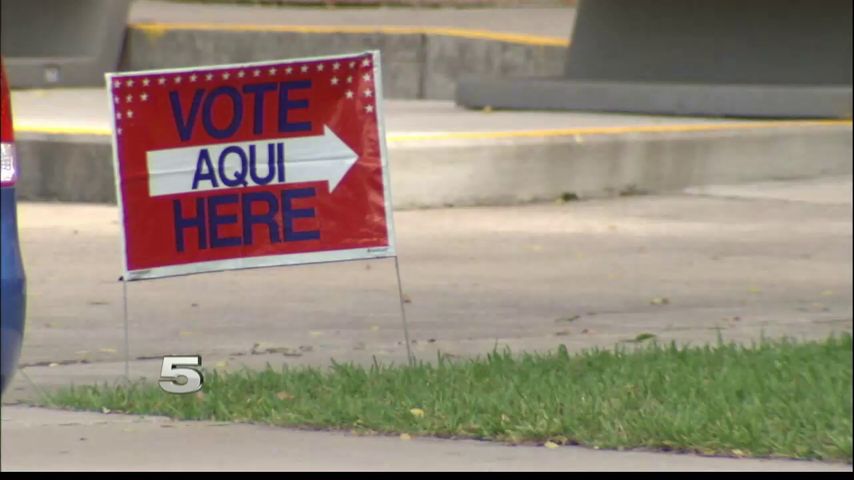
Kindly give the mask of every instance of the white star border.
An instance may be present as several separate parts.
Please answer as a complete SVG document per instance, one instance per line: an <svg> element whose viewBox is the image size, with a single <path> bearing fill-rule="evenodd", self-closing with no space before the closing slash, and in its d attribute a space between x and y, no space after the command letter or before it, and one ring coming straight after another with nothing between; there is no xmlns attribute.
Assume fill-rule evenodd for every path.
<svg viewBox="0 0 854 480"><path fill-rule="evenodd" d="M121 136L123 129L122 122L133 120L136 114L130 104L151 101L164 90L169 90L177 86L185 86L189 84L217 84L234 79L247 80L261 79L265 80L274 79L278 81L289 79L299 79L305 74L310 74L316 79L320 73L320 82L328 82L329 87L340 88L342 96L345 100L353 100L364 114L372 114L376 112L376 99L374 79L374 63L372 54L362 54L354 57L342 57L330 59L248 65L241 67L227 67L144 74L115 75L110 77L109 92L113 99L115 113L114 118L116 133Z"/></svg>

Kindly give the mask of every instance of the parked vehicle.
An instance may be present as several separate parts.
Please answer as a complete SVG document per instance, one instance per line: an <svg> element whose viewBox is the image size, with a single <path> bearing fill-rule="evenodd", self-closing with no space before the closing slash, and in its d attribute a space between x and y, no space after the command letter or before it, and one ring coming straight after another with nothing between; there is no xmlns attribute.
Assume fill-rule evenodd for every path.
<svg viewBox="0 0 854 480"><path fill-rule="evenodd" d="M0 329L0 387L4 393L15 372L20 355L24 330L26 307L26 282L20 250L17 223L17 212L15 187L18 177L18 167L15 149L9 86L1 58L0 60L0 119L2 119L2 137L0 137Z"/></svg>

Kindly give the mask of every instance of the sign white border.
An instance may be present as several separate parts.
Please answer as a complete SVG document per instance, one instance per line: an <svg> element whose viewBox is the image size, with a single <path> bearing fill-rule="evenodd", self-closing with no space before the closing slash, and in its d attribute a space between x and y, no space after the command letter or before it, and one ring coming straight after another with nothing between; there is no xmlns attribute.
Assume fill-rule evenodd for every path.
<svg viewBox="0 0 854 480"><path fill-rule="evenodd" d="M125 280L131 281L229 270L335 262L396 257L396 247L385 124L382 82L381 55L378 50L365 51L326 56L300 58L222 65L188 67L127 72L105 74L108 91L111 91L112 79L128 76L176 73L203 69L210 70L228 69L330 60L369 54L372 58L378 134L379 138L388 246L303 253L258 256L212 261L198 262L145 269L129 270L127 263L127 239L125 233L125 219L118 159L118 142L114 122L111 121L113 161L119 217L121 229L122 269ZM115 104L112 100L112 95L108 95L111 118L115 118Z"/></svg>

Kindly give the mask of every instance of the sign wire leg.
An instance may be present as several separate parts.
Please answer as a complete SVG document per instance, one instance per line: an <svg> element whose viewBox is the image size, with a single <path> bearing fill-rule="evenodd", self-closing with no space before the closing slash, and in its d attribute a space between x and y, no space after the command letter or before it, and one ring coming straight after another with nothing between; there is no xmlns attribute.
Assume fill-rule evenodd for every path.
<svg viewBox="0 0 854 480"><path fill-rule="evenodd" d="M46 405L50 405L52 402L51 397L41 388L28 376L24 370L24 367L18 367L18 372L30 385L37 393L41 398L42 402Z"/></svg>
<svg viewBox="0 0 854 480"><path fill-rule="evenodd" d="M124 327L124 351L125 355L124 370L126 380L130 381L129 370L129 362L130 358L129 343L129 333L128 310L127 280L124 276L123 276L123 305Z"/></svg>
<svg viewBox="0 0 854 480"><path fill-rule="evenodd" d="M404 300L400 270L398 257L394 256L396 271L401 313L403 323L406 348L409 364L414 366L415 359L411 351L409 331L404 304Z"/></svg>

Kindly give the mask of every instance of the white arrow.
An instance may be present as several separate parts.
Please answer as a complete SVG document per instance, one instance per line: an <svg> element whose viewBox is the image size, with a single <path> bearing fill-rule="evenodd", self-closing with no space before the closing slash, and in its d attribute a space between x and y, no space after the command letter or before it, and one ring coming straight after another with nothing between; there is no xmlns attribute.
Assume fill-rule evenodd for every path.
<svg viewBox="0 0 854 480"><path fill-rule="evenodd" d="M330 192L334 191L342 179L358 159L358 155L328 127L324 126L323 135L274 139L258 141L198 146L148 151L147 158L150 196L158 196L247 186L327 181ZM279 143L283 144L284 158L284 182L278 169L277 154ZM255 156L255 167L253 172L250 159L253 149ZM269 157L272 152L273 157L271 174Z"/></svg>

